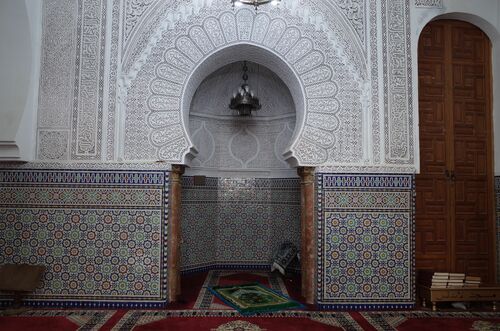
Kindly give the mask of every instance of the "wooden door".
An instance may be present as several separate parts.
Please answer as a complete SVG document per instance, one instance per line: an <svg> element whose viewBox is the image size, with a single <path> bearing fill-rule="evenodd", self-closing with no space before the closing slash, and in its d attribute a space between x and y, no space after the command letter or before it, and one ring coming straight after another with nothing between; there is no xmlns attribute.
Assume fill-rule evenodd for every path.
<svg viewBox="0 0 500 331"><path fill-rule="evenodd" d="M481 275L485 281L493 281L495 260L494 194L492 160L491 77L491 45L486 35L476 27L468 23L458 21L441 20L429 23L424 29L419 40L419 95L421 172L416 177L416 267L445 271L465 272L472 275Z"/></svg>

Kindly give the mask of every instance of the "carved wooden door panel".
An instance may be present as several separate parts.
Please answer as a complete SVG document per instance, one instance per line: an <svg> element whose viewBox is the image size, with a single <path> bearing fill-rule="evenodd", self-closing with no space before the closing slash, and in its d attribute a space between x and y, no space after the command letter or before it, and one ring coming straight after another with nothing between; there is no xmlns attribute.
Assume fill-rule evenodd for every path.
<svg viewBox="0 0 500 331"><path fill-rule="evenodd" d="M416 258L417 268L427 268L460 272L481 276L486 280L494 280L494 197L492 168L491 105L491 85L490 42L482 31L470 24L458 21L442 20L433 22L425 27L419 40L419 92L421 173L416 176L417 201L416 206Z"/></svg>
<svg viewBox="0 0 500 331"><path fill-rule="evenodd" d="M431 27L427 26L421 34L419 49L419 99L420 147L421 169L420 174L416 178L416 255L417 267L438 270L448 270L450 256L448 211L447 204L449 200L449 193L446 173L448 148L446 138L446 125L449 121L445 106L446 83L445 78L445 27L439 23Z"/></svg>

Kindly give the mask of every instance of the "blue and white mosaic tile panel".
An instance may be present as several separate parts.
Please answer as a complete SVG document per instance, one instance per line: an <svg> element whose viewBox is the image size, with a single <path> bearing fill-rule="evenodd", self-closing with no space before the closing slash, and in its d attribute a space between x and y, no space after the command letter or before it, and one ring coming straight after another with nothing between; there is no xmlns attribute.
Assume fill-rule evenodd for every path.
<svg viewBox="0 0 500 331"><path fill-rule="evenodd" d="M318 279L317 300L320 307L335 309L361 309L412 308L415 300L414 275L414 183L412 175L348 175L318 174Z"/></svg>
<svg viewBox="0 0 500 331"><path fill-rule="evenodd" d="M218 213L217 198L217 189L218 185L217 178L206 178L204 186L194 185L194 177L183 176L182 181L182 203L181 226L182 235L181 254L181 268L183 271L211 266L215 261L216 237L216 217Z"/></svg>
<svg viewBox="0 0 500 331"><path fill-rule="evenodd" d="M182 201L182 269L186 271L203 268L231 266L268 266L274 254L282 242L291 241L300 248L300 185L298 179L242 179L206 178L205 185L194 185L194 177L183 177Z"/></svg>
<svg viewBox="0 0 500 331"><path fill-rule="evenodd" d="M152 171L68 170L64 171L38 170L12 170L0 170L0 265L10 263L24 263L47 266L42 285L28 298L31 305L40 306L57 305L103 307L157 307L165 305L167 285L166 267L168 173L163 171ZM3 304L7 303L3 295Z"/></svg>

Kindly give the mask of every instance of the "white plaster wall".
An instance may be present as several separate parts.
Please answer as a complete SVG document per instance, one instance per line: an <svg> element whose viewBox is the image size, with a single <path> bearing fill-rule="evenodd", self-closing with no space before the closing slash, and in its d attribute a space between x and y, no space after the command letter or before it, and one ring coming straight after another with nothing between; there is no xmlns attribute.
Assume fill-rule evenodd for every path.
<svg viewBox="0 0 500 331"><path fill-rule="evenodd" d="M412 25L412 56L414 63L414 93L413 91L415 107L418 107L418 42L420 34L425 25L432 20L440 18L444 18L461 20L469 22L477 26L485 32L489 37L492 43L493 103L494 135L495 175L500 175L500 71L500 1L496 0L443 0L441 9L437 7L433 8L412 8L411 27Z"/></svg>
<svg viewBox="0 0 500 331"><path fill-rule="evenodd" d="M37 104L37 97L39 70L39 62L41 31L41 1L1 0L0 6L0 54L0 160L11 160L28 161L34 159L35 137L35 123Z"/></svg>
<svg viewBox="0 0 500 331"><path fill-rule="evenodd" d="M41 37L41 9L42 1L0 0L0 7L0 84L0 160L33 160L35 145L35 132L34 123L36 118L38 95ZM475 24L488 34L493 44L493 90L494 132L500 132L500 86L497 82L500 76L500 2L496 0L412 0L411 5L411 23L413 74L413 95L414 109L418 109L418 87L417 50L418 40L421 30L429 21L438 17L461 19ZM495 134L495 174L500 176L500 134ZM417 8L416 3L429 3L429 7ZM415 126L414 135L418 137L418 127ZM106 63L111 61L107 53ZM377 41L382 45L382 39ZM418 138L414 140L418 144Z"/></svg>

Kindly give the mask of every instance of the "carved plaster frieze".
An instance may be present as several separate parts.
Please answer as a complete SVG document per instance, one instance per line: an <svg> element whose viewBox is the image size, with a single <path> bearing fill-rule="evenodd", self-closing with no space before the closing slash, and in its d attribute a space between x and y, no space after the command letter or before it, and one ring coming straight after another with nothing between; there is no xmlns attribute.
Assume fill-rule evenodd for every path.
<svg viewBox="0 0 500 331"><path fill-rule="evenodd" d="M69 157L69 148L68 144L69 140L69 131L65 130L53 131L43 130L38 131L38 158L41 160L67 160Z"/></svg>
<svg viewBox="0 0 500 331"><path fill-rule="evenodd" d="M39 121L39 130L52 131L68 130L68 159L89 161L112 160L164 160L170 162L182 162L187 153L195 148L183 117L186 110L181 96L187 91L191 93L197 86L189 86L189 79L199 65L210 59L213 54L231 45L246 43L272 53L281 59L297 78L304 105L298 125L289 151L299 164L333 166L342 164L363 167L413 167L415 160L415 129L412 90L409 17L410 3L417 7L430 6L437 9L442 1L379 0L375 1L351 0L286 0L278 9L264 5L257 13L246 8L233 10L227 0L197 0L164 2L153 0L80 0L76 3L66 3L66 19L75 22L61 24L73 26L48 34L49 19L63 19L46 8L51 2L45 2L42 56L55 58L52 64L71 74L59 74L42 63L41 78L62 81L56 85L41 85ZM51 43L67 52L77 54L72 64L65 63L63 55L56 60ZM48 91L64 85L72 86L71 98L65 98L63 94ZM72 103L66 112L57 110L51 115L51 106L60 110L67 99ZM75 46L66 45L73 32ZM62 32L69 38L55 37Z"/></svg>
<svg viewBox="0 0 500 331"><path fill-rule="evenodd" d="M365 25L366 19L366 9L367 3L363 0L339 0L336 2L343 12L356 31L362 42L366 41L365 40L366 29Z"/></svg>
<svg viewBox="0 0 500 331"><path fill-rule="evenodd" d="M184 94L192 95L194 91L185 90L196 88L189 84L189 78L197 66L207 60L213 54L229 45L241 43L253 45L279 56L292 70L298 76L303 94L305 108L299 111L313 116L305 116L304 127L297 129L298 134L291 149L299 164L319 164L333 162L337 159L346 159L355 162L362 158L361 103L352 99L360 99L363 94L362 88L367 85L362 81L358 70L353 70L352 61L348 59L339 47L332 47L329 34L314 30L312 25L303 24L292 17L283 17L283 12L271 11L261 11L257 13L249 9L231 10L223 11L225 2L201 9L195 19L173 30L165 31L160 39L153 41L149 52L143 60L134 65L134 69L122 77L123 94L135 100L140 92L133 84L136 79L144 80L151 77L149 88L150 94L147 99L148 109L149 139L152 145L156 146L158 158L160 148L166 156L167 145L178 150L178 146L169 143L173 140L179 138L180 130L169 126L169 134L150 118L160 118L165 114L190 111L183 108L182 98ZM303 159L310 154L297 150L302 146L314 145L322 151L313 158ZM332 123L330 127L316 124L318 116L322 116L327 123ZM180 154L171 162L181 162L185 154ZM184 131L184 141L190 142L188 134ZM161 62L153 61L161 56ZM347 131L356 133L347 135ZM126 112L135 111L127 108ZM308 142L300 143L305 138ZM268 29L263 30L261 24ZM182 127L182 121L177 126ZM126 137L131 141L136 139ZM349 149L342 147L349 145ZM315 119L314 112L318 113Z"/></svg>
<svg viewBox="0 0 500 331"><path fill-rule="evenodd" d="M73 83L75 73L75 65L74 58L76 51L76 33L75 29L67 29L76 24L78 13L78 7L76 2L72 0L49 0L43 2L42 41L39 96L38 115L38 126L41 128L62 128L69 129L70 125L72 100L73 100L72 90L67 88Z"/></svg>
<svg viewBox="0 0 500 331"><path fill-rule="evenodd" d="M124 0L123 3L124 22L123 35L123 44L126 45L136 28L144 17L145 15L153 6L159 0Z"/></svg>
<svg viewBox="0 0 500 331"><path fill-rule="evenodd" d="M383 50L385 48L383 69L384 77L385 119L385 161L389 164L414 164L414 126L413 111L411 51L410 47L409 0L382 0L382 6L383 24L382 35Z"/></svg>
<svg viewBox="0 0 500 331"><path fill-rule="evenodd" d="M367 54L368 52L368 42L367 37L369 33L369 19L368 10L369 2L364 0L336 0L332 1L316 0L303 0L299 2L302 5L306 5L316 9L315 15L319 15L321 18L316 20L326 22L334 30L338 29L338 24L343 24L353 31L357 37L356 41L359 45L355 46L362 49L362 53Z"/></svg>
<svg viewBox="0 0 500 331"><path fill-rule="evenodd" d="M110 45L109 72L107 84L108 84L108 96L106 138L106 149L105 154L108 161L114 160L117 146L116 132L117 124L116 104L117 102L117 81L120 68L119 64L120 48L121 44L119 39L120 37L120 16L121 0L113 0L112 5L111 27Z"/></svg>
<svg viewBox="0 0 500 331"><path fill-rule="evenodd" d="M366 62L363 55L367 48L365 38L356 37L351 33L338 33L344 29L338 22L346 19L351 25L352 29L358 36L367 32L360 32L362 24L367 30L366 5L363 0L333 0L335 6L332 10L332 0L286 0L280 6L281 13L286 10L287 15L294 17L299 24L310 25L315 30L324 32L327 36L335 51L343 52L342 57L350 59L343 64L352 66L352 70L359 70L358 75L366 79ZM151 46L157 42L165 31L174 29L181 25L187 25L200 14L202 10L208 7L218 7L218 11L226 11L231 9L231 4L226 0L191 0L185 1L171 0L167 3L164 3L160 6L155 7L156 12L147 20L141 20L141 24L134 24L134 30L137 37L134 43L128 43L123 51L125 55L122 62L123 72L130 73L137 71L142 64L146 53L150 52ZM266 26L265 22L258 22L254 26L259 30L263 31ZM263 12L273 11L271 6L264 6L258 11ZM257 36L258 31L252 33ZM140 1L150 1L148 0L136 0Z"/></svg>
<svg viewBox="0 0 500 331"><path fill-rule="evenodd" d="M74 87L74 98L72 120L72 139L71 158L82 160L101 160L103 120L104 94L105 46L107 2L99 0L80 0L79 4L77 28L76 59L76 77Z"/></svg>
<svg viewBox="0 0 500 331"><path fill-rule="evenodd" d="M381 117L379 91L380 93L380 84L379 79L375 79L379 74L379 69L380 67L378 61L379 57L378 32L377 24L380 16L377 1L370 1L370 15L370 33L369 37L370 51L369 60L371 71L371 104L370 102L371 112L367 115L369 118L366 123L369 123L371 130L371 135L366 136L369 141L365 147L372 155L364 155L375 164L381 164L381 142L382 138Z"/></svg>
<svg viewBox="0 0 500 331"><path fill-rule="evenodd" d="M443 0L415 0L415 2L414 3L416 8L434 8L438 9L443 8Z"/></svg>

